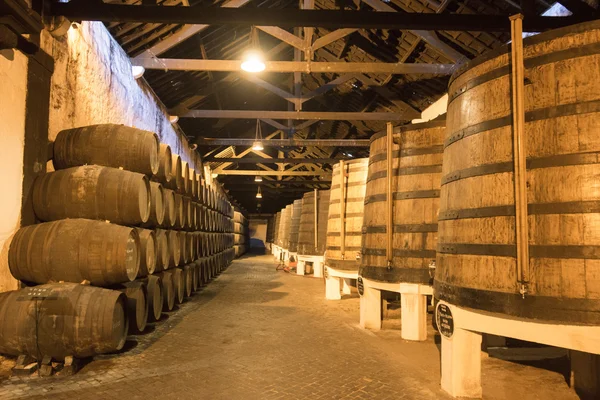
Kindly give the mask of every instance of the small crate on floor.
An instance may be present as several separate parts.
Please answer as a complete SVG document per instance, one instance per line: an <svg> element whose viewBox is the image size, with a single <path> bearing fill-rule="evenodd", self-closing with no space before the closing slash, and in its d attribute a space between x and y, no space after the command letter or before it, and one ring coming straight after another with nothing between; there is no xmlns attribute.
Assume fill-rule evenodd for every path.
<svg viewBox="0 0 600 400"><path fill-rule="evenodd" d="M320 256L314 255L298 255L297 258L298 259L297 272L298 275L305 275L307 272L306 263L312 263L313 276L319 278L323 278L324 258L321 254Z"/></svg>

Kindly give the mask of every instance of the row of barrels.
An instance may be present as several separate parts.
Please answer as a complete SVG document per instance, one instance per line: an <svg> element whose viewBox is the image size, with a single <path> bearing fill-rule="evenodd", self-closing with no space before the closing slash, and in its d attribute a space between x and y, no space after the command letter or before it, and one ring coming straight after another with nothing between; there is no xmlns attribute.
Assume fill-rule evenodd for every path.
<svg viewBox="0 0 600 400"><path fill-rule="evenodd" d="M108 289L73 283L51 283L0 294L0 318L4 321L0 326L0 353L16 356L23 354L49 356L58 361L63 361L68 355L80 358L119 351L123 348L128 333L141 333L146 329L147 321L159 321L163 311L173 311L175 304L181 303L198 291L229 264L233 258L233 248L211 256L200 258L187 265ZM36 335L29 334L35 331Z"/></svg>
<svg viewBox="0 0 600 400"><path fill-rule="evenodd" d="M101 221L82 219L66 219L23 227L17 231L10 242L8 258L10 271L15 278L23 281L40 284L52 281L62 281L78 283L87 281L96 286L103 286L126 282L187 263L199 257L207 257L233 247L233 235L226 233L188 232L158 229L154 231L147 229L126 227Z"/></svg>
<svg viewBox="0 0 600 400"><path fill-rule="evenodd" d="M107 220L117 224L158 228L216 231L223 232L231 231L231 219L223 214L187 197L165 188L159 183L149 181L145 175L119 169L94 165L85 165L47 173L36 179L33 189L33 205L36 216L42 221L51 221L69 218L81 218Z"/></svg>
<svg viewBox="0 0 600 400"><path fill-rule="evenodd" d="M95 165L116 168L142 174L181 195L186 196L211 209L231 217L233 212L231 204L227 201L226 197L215 190L209 185L205 185L202 174L186 162L181 160L180 156L172 152L170 145L159 143L158 137L155 133L123 125L107 124L101 124L70 129L59 132L53 145L53 165L56 170L88 165Z"/></svg>
<svg viewBox="0 0 600 400"><path fill-rule="evenodd" d="M237 258L246 253L249 240L249 223L248 219L244 216L240 209L236 207L234 210L233 223L234 241L234 245L235 257Z"/></svg>

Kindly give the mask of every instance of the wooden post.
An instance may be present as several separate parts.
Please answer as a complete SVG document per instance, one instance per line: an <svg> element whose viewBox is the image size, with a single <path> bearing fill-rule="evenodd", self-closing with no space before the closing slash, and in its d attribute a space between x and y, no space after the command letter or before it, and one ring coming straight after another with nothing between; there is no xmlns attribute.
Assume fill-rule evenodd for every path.
<svg viewBox="0 0 600 400"><path fill-rule="evenodd" d="M517 268L520 291L523 297L527 292L527 284L529 280L529 251L528 236L526 170L526 148L524 98L524 71L522 30L523 14L518 14L510 17L512 42L511 48L512 60L512 99L514 167L516 222Z"/></svg>
<svg viewBox="0 0 600 400"><path fill-rule="evenodd" d="M341 180L340 185L340 238L341 242L340 247L341 257L343 261L345 258L345 217L346 195L346 188L345 181L346 177L345 168L345 164L344 160L341 160L339 166L340 164L340 176Z"/></svg>
<svg viewBox="0 0 600 400"><path fill-rule="evenodd" d="M388 270L392 268L393 258L393 195L392 191L393 167L393 126L389 121L387 124L387 191L386 195L387 205L386 230L386 236L387 242L386 248L387 266Z"/></svg>

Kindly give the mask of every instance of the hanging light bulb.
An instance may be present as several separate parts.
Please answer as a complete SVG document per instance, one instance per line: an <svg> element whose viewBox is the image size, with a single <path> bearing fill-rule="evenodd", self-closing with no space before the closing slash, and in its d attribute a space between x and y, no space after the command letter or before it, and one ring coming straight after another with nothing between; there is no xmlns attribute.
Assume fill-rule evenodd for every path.
<svg viewBox="0 0 600 400"><path fill-rule="evenodd" d="M257 175L256 177L255 175L255 180L253 181L258 182L262 182L263 180L261 176Z"/></svg>
<svg viewBox="0 0 600 400"><path fill-rule="evenodd" d="M258 190L256 196L256 198L261 199L262 199L262 195L260 186L259 185Z"/></svg>
<svg viewBox="0 0 600 400"><path fill-rule="evenodd" d="M258 37L258 33L253 26L250 33L250 48L246 52L243 57L241 65L241 69L247 72L255 73L263 71L266 67L263 54L261 50Z"/></svg>
<svg viewBox="0 0 600 400"><path fill-rule="evenodd" d="M145 68L141 66L132 66L132 74L134 78L136 80L140 78L144 75L145 71Z"/></svg>
<svg viewBox="0 0 600 400"><path fill-rule="evenodd" d="M259 151L265 150L262 144L262 134L260 121L261 120L257 119L256 131L255 136L255 140L253 143L252 150Z"/></svg>

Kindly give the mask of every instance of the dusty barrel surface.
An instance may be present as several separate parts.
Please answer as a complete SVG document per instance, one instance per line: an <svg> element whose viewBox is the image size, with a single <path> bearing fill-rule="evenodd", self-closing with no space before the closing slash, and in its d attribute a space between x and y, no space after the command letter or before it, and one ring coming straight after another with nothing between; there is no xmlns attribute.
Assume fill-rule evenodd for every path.
<svg viewBox="0 0 600 400"><path fill-rule="evenodd" d="M108 220L114 223L123 224L139 225L147 221L150 214L150 187L148 179L145 175L113 168L90 165L61 170L45 174L36 179L33 190L33 205L36 216L42 221L50 221L68 218L82 218Z"/></svg>
<svg viewBox="0 0 600 400"><path fill-rule="evenodd" d="M78 283L86 280L97 286L110 285L134 280L138 274L141 254L139 236L135 228L130 228L99 221L80 219L68 219L27 226L17 231L10 244L8 259L11 273L17 279L40 284L52 281L62 281Z"/></svg>
<svg viewBox="0 0 600 400"><path fill-rule="evenodd" d="M144 281L147 287L147 292L148 308L149 312L148 317L150 321L158 321L161 316L163 305L163 292L162 281L160 277L156 275L149 275Z"/></svg>
<svg viewBox="0 0 600 400"><path fill-rule="evenodd" d="M597 271L600 258L600 194L598 190L600 106L600 23L596 21L539 34L524 40L525 75L527 79L524 98L525 114L524 141L526 152L526 200L529 258L520 270L517 265L514 166L510 53L506 46L497 52L469 63L455 74L451 80L443 163L439 221L439 235L435 289L438 298L460 306L525 318L572 323L600 324L600 282Z"/></svg>
<svg viewBox="0 0 600 400"><path fill-rule="evenodd" d="M38 354L51 356L55 360L63 361L66 356L85 357L118 351L123 347L127 336L128 324L126 317L126 296L117 291L70 283L53 283L4 293L0 293L0 353L12 355L28 354L37 357ZM44 290L49 297L31 301L28 295L32 290Z"/></svg>
<svg viewBox="0 0 600 400"><path fill-rule="evenodd" d="M368 158L345 161L342 168L339 163L333 166L327 229L326 264L335 269L358 271L361 248L364 202L368 169ZM342 247L342 235L344 236Z"/></svg>
<svg viewBox="0 0 600 400"><path fill-rule="evenodd" d="M369 165L364 208L363 241L360 275L376 281L396 283L401 282L427 284L431 281L429 265L436 257L440 184L442 165L443 141L445 130L445 119L410 125L395 128L394 133L399 143L392 146L392 257L389 269L386 250L387 240L387 185L388 181L387 168L387 136L385 132L374 135L371 139Z"/></svg>
<svg viewBox="0 0 600 400"><path fill-rule="evenodd" d="M126 312L129 323L129 331L133 333L140 333L144 331L147 324L148 316L147 289L145 283L138 281L123 284L122 287L116 289L125 295L127 299L126 304Z"/></svg>
<svg viewBox="0 0 600 400"><path fill-rule="evenodd" d="M150 181L150 210L148 220L142 225L145 227L150 227L152 228L160 226L163 224L165 217L165 194L162 185L159 183Z"/></svg>
<svg viewBox="0 0 600 400"><path fill-rule="evenodd" d="M158 151L159 147L159 141L155 133L121 125L109 124L103 124L64 130L58 133L54 143L54 149L53 163L56 169L62 169L85 165L99 165L129 170L151 176L157 173L159 169Z"/></svg>
<svg viewBox="0 0 600 400"><path fill-rule="evenodd" d="M157 248L155 231L141 228L136 228L140 239L140 266L138 274L138 277L144 277L155 272L157 261Z"/></svg>
<svg viewBox="0 0 600 400"><path fill-rule="evenodd" d="M155 179L164 184L166 184L170 182L172 178L172 154L170 146L162 143L160 143L158 153L158 169L156 174Z"/></svg>
<svg viewBox="0 0 600 400"><path fill-rule="evenodd" d="M302 199L298 199L293 202L292 206L292 216L290 222L290 229L289 252L297 252L298 250L299 230L300 226L300 222L302 211Z"/></svg>
<svg viewBox="0 0 600 400"><path fill-rule="evenodd" d="M302 211L300 219L298 246L298 251L299 255L323 255L325 251L326 243L327 226L329 207L329 201L330 195L329 190L324 191L320 190L316 192L317 194L317 213L315 221L315 192L309 192L304 195L302 201ZM315 222L317 233L317 242L315 246Z"/></svg>
<svg viewBox="0 0 600 400"><path fill-rule="evenodd" d="M281 228L281 246L285 249L289 249L290 242L291 226L291 222L293 214L293 203L285 207L285 213L282 213Z"/></svg>

